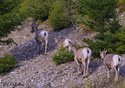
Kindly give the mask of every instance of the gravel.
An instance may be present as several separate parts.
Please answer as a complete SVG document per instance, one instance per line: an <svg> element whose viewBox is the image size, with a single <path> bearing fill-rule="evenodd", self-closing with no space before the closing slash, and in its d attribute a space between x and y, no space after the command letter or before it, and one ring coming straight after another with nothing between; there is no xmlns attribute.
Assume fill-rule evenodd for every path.
<svg viewBox="0 0 125 88"><path fill-rule="evenodd" d="M58 66L56 66L54 62L52 60L51 56L57 52L56 48L56 44L54 42L54 37L58 37L59 35L63 36L61 38L65 37L69 38L74 42L75 42L80 45L84 45L86 44L82 42L83 37L87 38L91 38L96 34L94 33L87 33L89 32L83 33L82 30L85 30L79 27L75 28L71 28L65 29L61 31L57 32L50 30L49 32L49 36L48 51L46 56L44 53L44 49L42 49L40 54L38 55L36 52L36 43L34 37L35 35L31 33L30 32L31 29L30 28L31 22L29 22L26 27L19 31L15 31L10 34L9 34L8 38L12 38L17 44L18 45L13 44L8 46L4 45L2 47L3 49L2 54L4 51L4 53L8 52L13 56L17 57L18 61L18 63L15 69L14 69L9 73L1 75L0 76L0 88L69 88L71 87L76 88L80 88L86 85L87 82L88 84L90 80L91 84L91 85L95 85L97 82L99 86L100 85L101 85L106 77L106 74L104 66L102 66L102 62L100 61L94 60L96 61L91 61L89 68L89 76L85 78L82 77L82 75L78 75L77 72L77 67L75 62L74 61L65 63ZM125 60L124 60L122 65L120 73L123 78L125 78ZM49 30L48 25L47 28L44 24L44 27L46 27L46 31L47 30ZM123 54L123 59L125 59L124 56Z"/></svg>

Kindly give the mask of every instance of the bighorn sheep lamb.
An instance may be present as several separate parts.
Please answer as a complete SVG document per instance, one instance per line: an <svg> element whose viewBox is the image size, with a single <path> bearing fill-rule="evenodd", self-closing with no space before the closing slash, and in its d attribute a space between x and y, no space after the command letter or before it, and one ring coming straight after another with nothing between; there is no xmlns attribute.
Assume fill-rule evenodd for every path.
<svg viewBox="0 0 125 88"><path fill-rule="evenodd" d="M120 65L122 60L120 56L115 54L107 54L106 56L107 50L103 50L105 51L99 51L100 53L100 55L103 61L103 65L105 66L108 78L109 78L109 69L113 69L115 72L115 80L118 80L118 76L120 69Z"/></svg>
<svg viewBox="0 0 125 88"><path fill-rule="evenodd" d="M31 28L31 33L35 32L35 38L37 45L37 53L41 50L39 49L42 48L44 43L43 42L45 42L45 53L46 55L48 41L48 32L44 30L38 30L37 26L39 26L35 23L32 23L31 27L32 29ZM42 43L42 46L40 47L40 44Z"/></svg>
<svg viewBox="0 0 125 88"><path fill-rule="evenodd" d="M80 70L81 72L81 63L82 65L84 70L83 77L86 77L88 74L88 67L91 59L92 53L91 49L87 47L82 48L78 49L77 50L76 45L72 45L72 49L74 53L75 57L74 55L74 59L76 63L78 66L78 74L81 74ZM87 69L86 67L87 65Z"/></svg>
<svg viewBox="0 0 125 88"><path fill-rule="evenodd" d="M69 51L71 51L71 47L72 41L70 39L66 38L65 38L61 40L60 40L57 38L55 38L55 43L57 44L57 48L58 50L62 47L68 47L69 49Z"/></svg>

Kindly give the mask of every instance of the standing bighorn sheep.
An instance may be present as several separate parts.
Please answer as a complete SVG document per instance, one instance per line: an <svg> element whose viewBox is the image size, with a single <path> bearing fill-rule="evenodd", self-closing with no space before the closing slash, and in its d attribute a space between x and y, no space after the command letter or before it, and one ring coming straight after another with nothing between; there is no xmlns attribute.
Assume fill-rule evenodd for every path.
<svg viewBox="0 0 125 88"><path fill-rule="evenodd" d="M45 53L46 55L48 41L48 32L44 30L38 30L37 25L38 27L38 25L34 23L33 22L31 26L32 30L31 28L31 33L35 32L35 38L37 45L37 53L41 50L39 49L42 48L44 43L43 42L45 42ZM42 46L40 47L40 44L42 43Z"/></svg>
<svg viewBox="0 0 125 88"><path fill-rule="evenodd" d="M57 48L58 50L62 47L66 47L67 48L68 46L69 50L70 51L71 51L71 47L72 41L70 39L66 38L65 38L61 40L60 40L56 38L55 39L55 43L57 44Z"/></svg>
<svg viewBox="0 0 125 88"><path fill-rule="evenodd" d="M106 56L107 50L103 50L105 51L99 51L100 53L100 55L103 61L103 65L105 66L108 78L109 78L109 69L113 69L115 72L115 80L118 80L118 76L120 69L120 65L122 60L120 56L115 54L107 54Z"/></svg>
<svg viewBox="0 0 125 88"><path fill-rule="evenodd" d="M81 71L81 63L82 65L84 70L83 77L86 77L88 74L88 67L91 59L92 53L92 51L87 47L82 48L78 49L77 49L75 45L72 45L72 49L74 53L75 57L74 55L74 59L76 63L78 66L78 74L81 74L80 69ZM86 68L86 66L87 66L87 67Z"/></svg>

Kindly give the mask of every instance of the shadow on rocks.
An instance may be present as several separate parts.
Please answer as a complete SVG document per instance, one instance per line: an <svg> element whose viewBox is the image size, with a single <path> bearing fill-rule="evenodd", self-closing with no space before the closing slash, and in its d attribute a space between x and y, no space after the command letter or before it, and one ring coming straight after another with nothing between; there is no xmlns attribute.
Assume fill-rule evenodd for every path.
<svg viewBox="0 0 125 88"><path fill-rule="evenodd" d="M94 73L102 64L102 62L98 61L91 61L89 67L90 69L91 67L90 75Z"/></svg>
<svg viewBox="0 0 125 88"><path fill-rule="evenodd" d="M13 48L10 52L12 56L16 57L19 61L31 59L40 55L44 55L45 49L45 43L44 45L42 49L41 49L39 53L36 52L36 50L37 48L35 39L29 42L24 44L20 44ZM54 50L56 48L54 47L55 45L54 39L50 39L52 40L49 40L47 49L47 53L50 51Z"/></svg>
<svg viewBox="0 0 125 88"><path fill-rule="evenodd" d="M120 75L123 77L121 78L125 78L125 65L121 67L120 70Z"/></svg>
<svg viewBox="0 0 125 88"><path fill-rule="evenodd" d="M18 59L18 61L28 60L38 56L40 55L44 55L45 49L45 43L39 54L36 52L36 48L37 48L35 39L33 39L33 40L27 43L21 44L19 44L10 51L10 54ZM56 47L55 40L54 42L54 37L59 37L59 35L62 36L68 37L67 36L73 31L69 29L64 29L66 30L58 31L59 32L51 31L50 30L49 35L47 49L47 54L52 53L48 51L53 51Z"/></svg>

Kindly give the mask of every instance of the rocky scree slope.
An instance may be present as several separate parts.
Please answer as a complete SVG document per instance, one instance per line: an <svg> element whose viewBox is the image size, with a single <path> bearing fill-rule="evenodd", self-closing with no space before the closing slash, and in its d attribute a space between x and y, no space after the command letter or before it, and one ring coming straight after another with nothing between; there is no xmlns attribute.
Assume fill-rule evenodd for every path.
<svg viewBox="0 0 125 88"><path fill-rule="evenodd" d="M7 46L5 45L1 45L2 48L0 52L3 54L6 53L12 54L10 55L17 57L18 61L18 63L15 69L14 69L9 73L1 75L0 76L0 88L72 88L80 88L84 86L89 84L93 85L97 88L101 88L105 87L105 83L107 85L109 85L111 81L113 81L114 74L112 70L111 72L112 76L113 79L109 79L108 81L106 74L104 66L102 66L102 62L97 60L95 60L91 61L89 68L89 73L90 75L86 78L82 78L82 75L77 75L77 67L75 62L74 61L59 65L60 66L56 66L54 62L52 60L51 56L57 52L56 48L56 44L54 42L54 37L58 37L60 34L62 39L64 37L70 38L73 42L75 42L79 45L85 45L82 41L83 37L88 38L92 38L95 34L96 33L84 32L81 31L85 30L79 27L73 28L68 28L61 31L57 32L50 30L50 26L49 25L45 25L44 23L39 26L39 28L42 28L49 31L49 37L48 50L47 55L44 55L44 50L43 48L40 55L37 55L36 52L36 43L34 38L35 34L34 33L30 33L31 27L30 29L31 22L27 22L23 27L22 30L18 31L15 31L10 34L9 34L8 38L12 38L17 45L13 44ZM125 60L122 65L120 73L120 77L123 78L125 77ZM123 59L125 59L125 57L123 54Z"/></svg>

